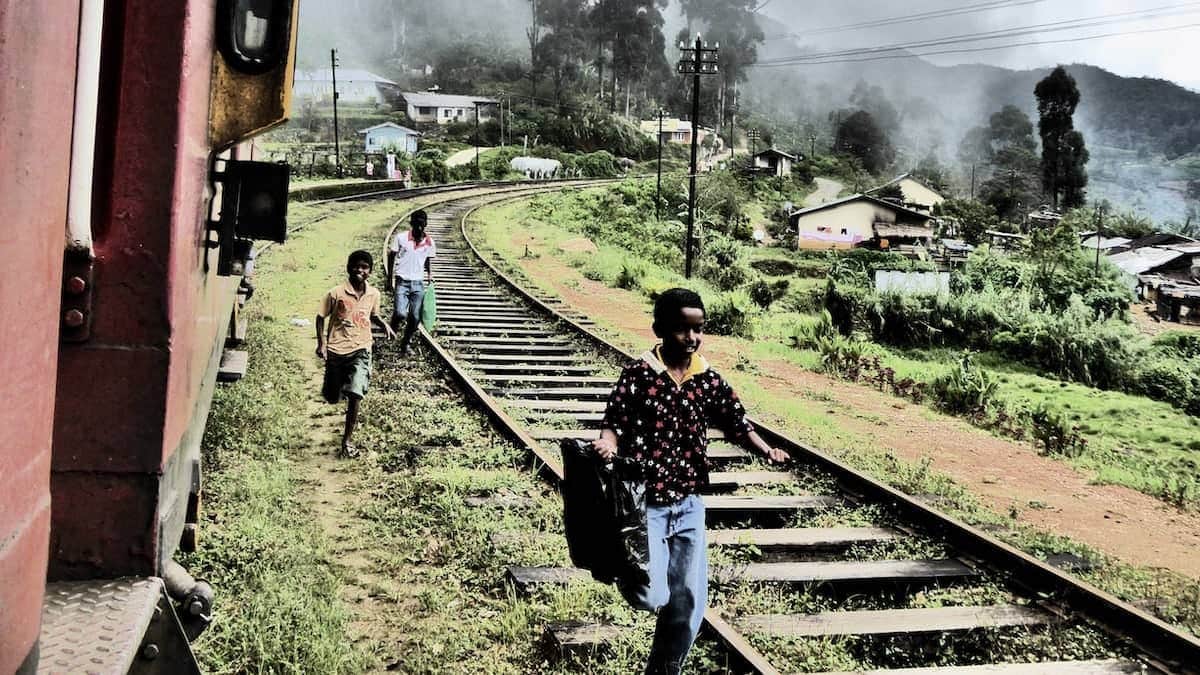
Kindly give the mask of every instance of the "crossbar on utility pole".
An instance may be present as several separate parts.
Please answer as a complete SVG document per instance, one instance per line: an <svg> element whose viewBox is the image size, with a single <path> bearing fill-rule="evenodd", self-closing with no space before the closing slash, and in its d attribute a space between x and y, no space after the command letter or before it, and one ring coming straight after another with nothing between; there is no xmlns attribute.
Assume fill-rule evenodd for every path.
<svg viewBox="0 0 1200 675"><path fill-rule="evenodd" d="M331 49L331 72L333 92L333 115L336 171L339 178L343 177L343 173L340 156L340 148L338 114L337 105L339 97L337 89L336 72L337 61L336 54L336 49Z"/></svg>
<svg viewBox="0 0 1200 675"><path fill-rule="evenodd" d="M680 45L682 56L678 64L678 73L693 75L691 156L689 178L688 219L685 243L685 278L690 278L693 265L696 196L696 182L698 170L699 107L700 75L715 74L719 72L717 60L719 43L711 48L707 47L698 33L692 48L688 48L684 43Z"/></svg>

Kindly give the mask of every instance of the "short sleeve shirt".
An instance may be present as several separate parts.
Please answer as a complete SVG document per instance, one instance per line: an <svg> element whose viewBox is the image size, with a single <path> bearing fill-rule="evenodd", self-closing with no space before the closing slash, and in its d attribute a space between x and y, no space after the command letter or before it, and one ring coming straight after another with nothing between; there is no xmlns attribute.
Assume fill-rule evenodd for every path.
<svg viewBox="0 0 1200 675"><path fill-rule="evenodd" d="M626 367L610 395L602 426L617 433L619 454L638 460L646 472L648 502L659 505L675 503L708 484L707 432L710 425L722 429L730 439L741 439L753 430L746 416L746 411L731 386L718 374L706 366L696 369L681 383L676 383L651 351L638 361Z"/></svg>
<svg viewBox="0 0 1200 675"><path fill-rule="evenodd" d="M396 278L412 281L418 281L423 279L426 259L436 257L436 247L431 237L427 234L421 242L413 242L411 229L396 234L393 239L389 250L396 255L395 264L393 273Z"/></svg>
<svg viewBox="0 0 1200 675"><path fill-rule="evenodd" d="M327 349L334 354L344 355L372 347L371 316L379 316L381 293L368 283L360 295L348 281L331 289L324 298L319 313L323 317L329 322Z"/></svg>

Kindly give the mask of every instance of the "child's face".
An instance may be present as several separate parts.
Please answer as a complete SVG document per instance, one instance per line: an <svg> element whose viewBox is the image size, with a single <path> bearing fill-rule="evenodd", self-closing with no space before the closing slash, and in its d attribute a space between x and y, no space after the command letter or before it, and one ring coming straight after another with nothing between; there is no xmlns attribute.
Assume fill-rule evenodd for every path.
<svg viewBox="0 0 1200 675"><path fill-rule="evenodd" d="M660 336L663 341L664 348L675 354L693 354L698 351L701 345L705 319L703 309L686 307L681 309L680 319L668 328L667 332Z"/></svg>
<svg viewBox="0 0 1200 675"><path fill-rule="evenodd" d="M368 279L372 270L371 265L364 261L357 261L347 266L347 271L349 280L356 285L363 283Z"/></svg>

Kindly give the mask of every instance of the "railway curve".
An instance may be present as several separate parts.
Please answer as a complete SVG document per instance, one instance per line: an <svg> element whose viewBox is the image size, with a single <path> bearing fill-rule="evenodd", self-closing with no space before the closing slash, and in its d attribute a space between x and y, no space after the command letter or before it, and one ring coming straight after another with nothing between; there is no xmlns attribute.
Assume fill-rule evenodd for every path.
<svg viewBox="0 0 1200 675"><path fill-rule="evenodd" d="M1013 593L1013 603L966 607L841 611L810 615L771 614L728 618L714 606L705 615L705 633L725 645L736 670L761 673L781 673L746 637L756 634L784 637L910 636L931 638L990 628L1083 625L1098 629L1123 647L1122 657L882 671L948 673L1060 673L1200 672L1200 640L1057 569L759 422L754 424L765 439L788 451L796 461L787 471L747 470L748 455L712 432L713 485L704 496L712 525L709 546L753 548L767 554L765 561L712 570L716 583L737 580L831 588L915 589L931 584L968 584L983 577L999 582ZM434 263L439 312L437 336L420 329L423 341L502 432L529 453L545 478L556 483L563 475L556 445L563 438L595 438L615 370L635 357L596 334L588 320L556 302L529 291L488 258L471 238L466 222L478 208L567 186L542 184L449 199L427 206L430 233L438 239L440 252ZM895 518L888 527L780 527L798 515L838 504L875 505ZM837 555L856 545L911 537L931 538L944 544L949 554L938 559L844 560ZM580 577L579 570L551 568L511 568L509 578L520 589ZM567 628L552 637L564 648L594 648L616 629L606 625ZM784 489L785 495L771 494L771 486L814 483L813 477L828 490ZM732 528L716 529L719 521L740 523Z"/></svg>

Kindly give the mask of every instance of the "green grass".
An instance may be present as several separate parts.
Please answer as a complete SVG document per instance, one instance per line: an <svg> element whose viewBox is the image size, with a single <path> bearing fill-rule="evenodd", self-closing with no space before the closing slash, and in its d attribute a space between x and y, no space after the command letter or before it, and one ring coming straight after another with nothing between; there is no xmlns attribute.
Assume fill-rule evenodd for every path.
<svg viewBox="0 0 1200 675"><path fill-rule="evenodd" d="M302 466L307 444L306 405L313 395L313 384L306 379L303 362L312 346L312 327L292 326L290 318L312 319L321 295L344 276L345 256L356 247L377 251L384 230L400 214L396 203L371 203L361 206L292 204L289 212L294 231L286 245L269 248L258 260L255 297L248 303L250 363L246 377L234 385L217 388L202 447L205 472L204 498L198 550L183 561L197 577L207 579L217 591L216 619L194 647L206 673L266 672L297 673L361 672L366 666L366 655L346 640L346 626L351 617L337 597L344 580L327 539L305 499L308 479Z"/></svg>
<svg viewBox="0 0 1200 675"><path fill-rule="evenodd" d="M246 377L235 386L218 389L204 440L205 498L198 552L185 557L183 562L198 577L207 579L217 591L215 621L194 647L205 672L349 673L361 671L361 656L343 639L348 615L337 599L341 580L330 554L330 545L299 496L304 487L301 474L294 468L295 452L303 443L303 427L293 423L297 409L302 410L308 394L295 358L287 346L286 330L277 320L258 323L251 333L249 348L254 355Z"/></svg>

